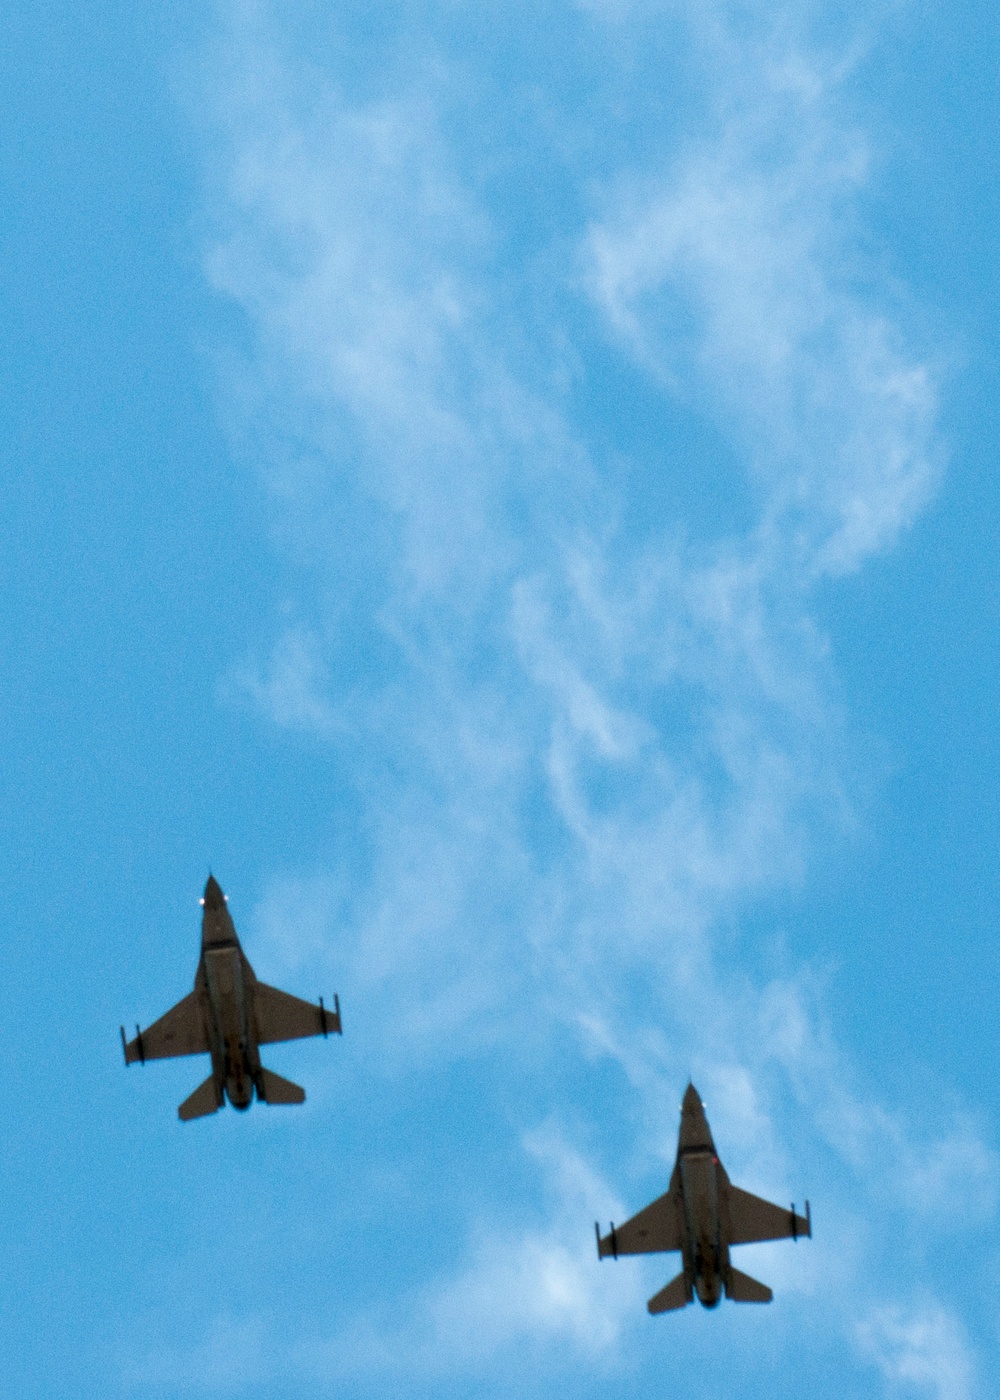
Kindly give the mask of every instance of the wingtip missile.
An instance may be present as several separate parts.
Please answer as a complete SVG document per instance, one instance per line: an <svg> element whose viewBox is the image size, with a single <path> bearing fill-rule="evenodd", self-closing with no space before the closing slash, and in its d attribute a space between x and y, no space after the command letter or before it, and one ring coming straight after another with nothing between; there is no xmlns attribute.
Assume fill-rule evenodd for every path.
<svg viewBox="0 0 1000 1400"><path fill-rule="evenodd" d="M342 1036L343 1030L338 996L335 992L334 1001L334 1009L332 1013L326 1010L323 997L319 997L320 1020L321 1032L326 1039L331 1029L336 1033Z"/></svg>
<svg viewBox="0 0 1000 1400"><path fill-rule="evenodd" d="M793 1242L797 1242L800 1234L807 1238L812 1238L811 1223L811 1213L809 1201L805 1201L805 1231L799 1230L799 1222L801 1218L797 1216L794 1201L791 1206L790 1219L790 1234Z"/></svg>
<svg viewBox="0 0 1000 1400"><path fill-rule="evenodd" d="M120 1026L120 1033L126 1066L137 1060L143 1065L145 1061L145 1050L142 1033L138 1024L136 1024L136 1031L135 1040L131 1043L127 1041L126 1034L123 1026Z"/></svg>
<svg viewBox="0 0 1000 1400"><path fill-rule="evenodd" d="M602 1238L599 1223L595 1221L595 1233L599 1260L610 1255L613 1259L618 1260L618 1242L616 1228L612 1221L609 1225L609 1233Z"/></svg>

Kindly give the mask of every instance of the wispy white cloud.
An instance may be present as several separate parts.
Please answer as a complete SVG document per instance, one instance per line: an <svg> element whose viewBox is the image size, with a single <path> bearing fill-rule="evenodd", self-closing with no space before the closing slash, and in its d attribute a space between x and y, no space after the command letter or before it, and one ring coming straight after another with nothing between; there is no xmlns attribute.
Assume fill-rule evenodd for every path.
<svg viewBox="0 0 1000 1400"><path fill-rule="evenodd" d="M180 1346L146 1341L142 1355L133 1357L126 1364L124 1378L129 1389L140 1389L144 1393L208 1393L225 1395L245 1392L248 1385L267 1384L274 1374L274 1359L277 1350L273 1319L263 1313L223 1311L197 1330L197 1338Z"/></svg>
<svg viewBox="0 0 1000 1400"><path fill-rule="evenodd" d="M544 1225L525 1231L481 1232L466 1268L431 1291L427 1304L437 1346L466 1352L476 1360L524 1339L553 1342L567 1340L585 1353L599 1355L615 1345L627 1318L643 1306L636 1274L610 1280L595 1267L594 1240L579 1225L616 1204L609 1187L551 1125L526 1136L524 1150L542 1168L546 1180Z"/></svg>
<svg viewBox="0 0 1000 1400"><path fill-rule="evenodd" d="M315 1386L374 1379L376 1385L479 1372L508 1348L530 1348L535 1362L545 1368L560 1351L582 1352L593 1366L608 1367L626 1320L643 1307L639 1274L597 1268L594 1236L578 1226L616 1201L611 1191L551 1123L526 1134L519 1148L540 1180L542 1203L529 1224L518 1209L514 1219L476 1226L455 1272L428 1281L342 1327L325 1324L322 1307L306 1327L283 1332L272 1314L257 1312L240 1317L227 1310L197 1326L194 1342L187 1347L155 1346L126 1369L129 1382L157 1392L226 1394L281 1378L288 1384Z"/></svg>
<svg viewBox="0 0 1000 1400"><path fill-rule="evenodd" d="M943 1400L969 1400L980 1392L975 1375L975 1363L964 1327L955 1315L933 1301L910 1308L888 1307L876 1309L858 1327L859 1344L870 1355L888 1382L893 1393L928 1394Z"/></svg>
<svg viewBox="0 0 1000 1400"><path fill-rule="evenodd" d="M266 666L247 665L234 672L229 689L243 690L278 726L304 730L329 739L338 728L338 716L329 698L329 676L316 639L303 629L297 628L285 632L278 641Z"/></svg>
<svg viewBox="0 0 1000 1400"><path fill-rule="evenodd" d="M718 1110L717 1135L758 1190L789 1180L792 1168L778 1109L807 1122L812 1164L836 1193L886 1218L888 1196L921 1221L961 1181L971 1181L980 1219L996 1197L997 1161L973 1123L959 1116L929 1139L879 1103L837 1044L820 986L807 970L755 981L718 956L718 928L757 895L801 881L814 846L851 820L833 666L810 612L810 588L889 547L928 499L940 464L935 365L911 346L894 298L857 252L858 203L873 157L844 96L852 55L809 45L797 5L763 16L742 6L683 7L709 97L702 131L608 172L573 170L583 215L558 287L568 325L586 322L665 403L713 422L752 482L753 517L747 530L692 533L682 520L629 532L623 482L599 444L607 438L565 384L586 386L590 334L550 324L544 347L530 343L532 275L506 252L503 210L488 204L446 135L456 83L439 49L409 85L348 100L342 80L280 56L275 34L233 9L217 108L220 231L208 261L213 284L245 308L259 345L253 376L271 388L260 417L265 444L284 443L280 492L311 545L330 531L330 575L341 584L345 556L366 583L310 631L293 628L242 682L273 720L329 738L365 813L365 878L333 916L325 885L299 945L315 958L328 920L337 918L336 955L407 1059L504 1043L515 1075L562 1038L623 1071L637 1122L624 1158L635 1175L672 1154L677 1092L690 1072ZM588 1348L612 1346L622 1322L563 1239L558 1209L553 1227L504 1244L483 1232L459 1270L424 1303L433 1327L467 1337L465 1360L533 1331ZM872 1304L869 1286L852 1275L852 1300L836 1316L890 1380L900 1349L855 1318ZM575 1212L603 1190L568 1147L554 1153ZM259 912L259 929L293 959L296 936L277 895ZM589 17L624 24L648 6L589 5ZM475 1320L497 1296L504 1301L484 1333ZM862 1251L848 1243L838 1264L845 1279ZM566 4L550 23L576 24L582 7Z"/></svg>
<svg viewBox="0 0 1000 1400"><path fill-rule="evenodd" d="M769 566L814 573L851 571L872 553L890 545L926 502L937 477L941 449L936 439L937 378L933 365L913 355L902 332L871 294L871 272L851 245L850 200L866 182L871 161L865 137L840 111L844 64L797 48L779 33L771 49L757 35L737 56L723 7L714 7L714 24L701 24L703 44L726 76L711 136L697 138L671 157L663 174L623 176L614 192L614 208L593 224L587 240L586 273L592 293L621 342L668 385L684 388L720 419L748 457L763 497L759 548L782 552Z"/></svg>
<svg viewBox="0 0 1000 1400"><path fill-rule="evenodd" d="M251 948L258 939L266 945L268 960L283 971L295 972L306 962L314 962L329 951L336 930L343 918L347 901L343 882L325 872L309 876L281 876L273 877L257 905L246 942Z"/></svg>

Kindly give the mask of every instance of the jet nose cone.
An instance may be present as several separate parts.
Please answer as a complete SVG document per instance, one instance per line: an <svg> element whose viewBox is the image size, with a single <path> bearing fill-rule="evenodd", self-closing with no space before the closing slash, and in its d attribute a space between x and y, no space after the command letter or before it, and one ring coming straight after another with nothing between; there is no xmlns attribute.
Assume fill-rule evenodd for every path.
<svg viewBox="0 0 1000 1400"><path fill-rule="evenodd" d="M702 1111L703 1105L699 1095L692 1083L689 1083L684 1095L682 1106L682 1112Z"/></svg>
<svg viewBox="0 0 1000 1400"><path fill-rule="evenodd" d="M225 898L221 889L214 876L210 875L206 884L202 902L206 909L219 908L224 904Z"/></svg>

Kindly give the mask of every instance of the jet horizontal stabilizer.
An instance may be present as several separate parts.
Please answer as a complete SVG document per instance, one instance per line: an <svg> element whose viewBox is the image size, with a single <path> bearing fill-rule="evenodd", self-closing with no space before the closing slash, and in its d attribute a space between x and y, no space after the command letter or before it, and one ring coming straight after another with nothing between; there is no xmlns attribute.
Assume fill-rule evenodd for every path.
<svg viewBox="0 0 1000 1400"><path fill-rule="evenodd" d="M731 1267L726 1282L726 1294L729 1299L739 1302L770 1303L773 1298L773 1293L770 1288L735 1268Z"/></svg>
<svg viewBox="0 0 1000 1400"><path fill-rule="evenodd" d="M268 1104L302 1104L306 1097L304 1089L292 1082L262 1067L257 1078L257 1097Z"/></svg>
<svg viewBox="0 0 1000 1400"><path fill-rule="evenodd" d="M681 1272L669 1283L648 1301L647 1307L650 1314L657 1314L684 1307L692 1301L692 1292L685 1273Z"/></svg>
<svg viewBox="0 0 1000 1400"><path fill-rule="evenodd" d="M215 1113L222 1105L223 1101L214 1076L210 1075L179 1107L178 1114L183 1122Z"/></svg>

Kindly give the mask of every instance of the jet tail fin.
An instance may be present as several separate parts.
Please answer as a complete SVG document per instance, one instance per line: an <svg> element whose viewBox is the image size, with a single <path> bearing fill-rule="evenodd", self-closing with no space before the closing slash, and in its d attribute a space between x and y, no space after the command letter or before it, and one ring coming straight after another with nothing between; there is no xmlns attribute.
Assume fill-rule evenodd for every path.
<svg viewBox="0 0 1000 1400"><path fill-rule="evenodd" d="M258 1098L269 1104L301 1104L305 1099L305 1091L298 1085L262 1067L257 1078L257 1088Z"/></svg>
<svg viewBox="0 0 1000 1400"><path fill-rule="evenodd" d="M210 1075L179 1107L178 1112L181 1121L189 1121L198 1117L213 1114L222 1106L222 1099L215 1081L214 1075Z"/></svg>
<svg viewBox="0 0 1000 1400"><path fill-rule="evenodd" d="M648 1301L647 1307L651 1315L682 1308L692 1301L691 1289L685 1274L681 1272L668 1284Z"/></svg>
<svg viewBox="0 0 1000 1400"><path fill-rule="evenodd" d="M726 1282L726 1294L729 1299L739 1302L767 1303L773 1300L773 1293L771 1289L758 1281L736 1269L731 1267Z"/></svg>

